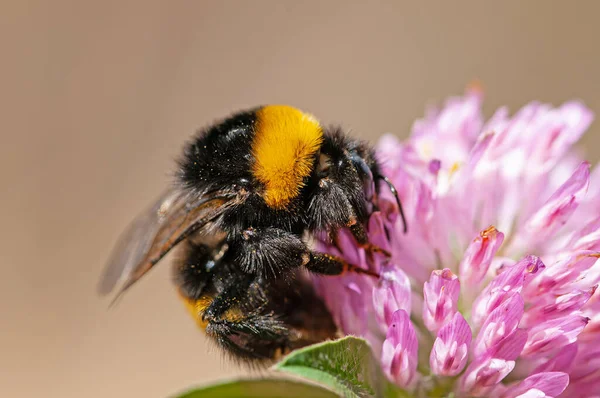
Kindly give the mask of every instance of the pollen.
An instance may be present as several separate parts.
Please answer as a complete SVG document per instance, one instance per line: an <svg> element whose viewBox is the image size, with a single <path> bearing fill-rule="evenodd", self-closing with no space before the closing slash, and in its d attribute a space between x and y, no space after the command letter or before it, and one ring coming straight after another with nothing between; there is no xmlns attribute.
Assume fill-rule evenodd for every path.
<svg viewBox="0 0 600 398"><path fill-rule="evenodd" d="M315 157L321 145L323 132L319 122L312 116L290 106L278 105L271 105L264 107L257 111L257 119L255 129L255 134L251 149L255 160L252 171L255 176L265 187L263 197L268 206L278 209L283 209L298 195L304 184L305 178L311 174Z"/></svg>
<svg viewBox="0 0 600 398"><path fill-rule="evenodd" d="M454 162L456 163L453 163L449 171L449 177L451 177L460 169L461 165L459 162Z"/></svg>
<svg viewBox="0 0 600 398"><path fill-rule="evenodd" d="M498 232L496 228L493 226L489 226L489 227L482 231L480 233L481 239L482 237L484 241L485 240L492 238L496 236Z"/></svg>

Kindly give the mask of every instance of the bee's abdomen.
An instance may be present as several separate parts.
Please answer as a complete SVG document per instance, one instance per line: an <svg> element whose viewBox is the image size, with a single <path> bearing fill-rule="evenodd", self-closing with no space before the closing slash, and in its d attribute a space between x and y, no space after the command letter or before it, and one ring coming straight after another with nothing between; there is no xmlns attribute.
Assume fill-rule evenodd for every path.
<svg viewBox="0 0 600 398"><path fill-rule="evenodd" d="M206 309L212 302L213 298L208 296L203 296L198 299L192 299L186 296L180 291L179 292L180 297L184 303L185 307L198 326L203 329L206 329L208 322L203 319L203 315Z"/></svg>
<svg viewBox="0 0 600 398"><path fill-rule="evenodd" d="M202 243L194 243L188 240L179 255L179 257L175 263L174 272L174 278L180 292L183 296L192 300L197 300L212 290L212 279L214 276L214 271L222 258L221 247L226 249L226 245L222 242L219 246L213 247L208 246Z"/></svg>

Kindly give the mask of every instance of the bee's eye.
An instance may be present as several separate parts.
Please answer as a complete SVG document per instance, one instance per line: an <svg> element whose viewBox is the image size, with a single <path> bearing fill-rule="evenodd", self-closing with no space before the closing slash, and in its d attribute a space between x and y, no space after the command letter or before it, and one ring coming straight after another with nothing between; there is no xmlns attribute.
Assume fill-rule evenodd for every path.
<svg viewBox="0 0 600 398"><path fill-rule="evenodd" d="M372 179L372 175L370 167L367 164L364 159L356 153L351 153L350 158L355 167L357 171L361 176L363 178L367 178L370 180Z"/></svg>

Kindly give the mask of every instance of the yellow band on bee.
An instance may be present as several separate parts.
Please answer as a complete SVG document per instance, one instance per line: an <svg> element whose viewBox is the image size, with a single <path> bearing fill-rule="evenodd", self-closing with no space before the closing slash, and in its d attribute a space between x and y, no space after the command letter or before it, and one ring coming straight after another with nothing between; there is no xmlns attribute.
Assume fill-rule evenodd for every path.
<svg viewBox="0 0 600 398"><path fill-rule="evenodd" d="M197 300L194 300L187 297L180 293L180 296L184 303L186 308L192 317L200 328L205 329L208 323L202 319L202 315L206 309L211 303L213 299L207 296L204 296Z"/></svg>
<svg viewBox="0 0 600 398"><path fill-rule="evenodd" d="M196 300L187 297L180 292L179 293L180 297L183 301L187 310L200 328L206 329L208 322L202 319L202 316L214 299L212 296L205 295ZM231 322L238 322L244 318L242 311L237 307L233 307L226 311L221 317L224 320Z"/></svg>
<svg viewBox="0 0 600 398"><path fill-rule="evenodd" d="M254 138L252 144L252 151L255 161L252 171L256 178L265 186L264 199L268 206L278 209L283 209L298 195L305 179L312 172L314 157L321 145L323 132L319 122L312 116L292 107L283 105L269 105L258 110Z"/></svg>

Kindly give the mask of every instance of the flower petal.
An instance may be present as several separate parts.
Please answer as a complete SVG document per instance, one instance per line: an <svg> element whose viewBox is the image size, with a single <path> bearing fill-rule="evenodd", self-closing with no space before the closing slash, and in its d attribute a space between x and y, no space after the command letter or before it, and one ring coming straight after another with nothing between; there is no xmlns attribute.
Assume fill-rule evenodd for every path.
<svg viewBox="0 0 600 398"><path fill-rule="evenodd" d="M461 281L466 285L476 287L482 280L486 274L489 268L493 258L500 247L504 239L504 235L491 225L490 227L482 231L478 237L473 240L467 249L459 268Z"/></svg>
<svg viewBox="0 0 600 398"><path fill-rule="evenodd" d="M521 394L515 397L516 398L543 398L547 397L545 393L543 391L533 388L522 394Z"/></svg>
<svg viewBox="0 0 600 398"><path fill-rule="evenodd" d="M578 392L581 389L590 390L597 394L598 394L598 387L600 387L600 349L597 344L597 341L593 344L580 348L573 362L572 368L570 372L571 384L569 390L573 387L578 387L574 390ZM582 391L579 396L586 396ZM595 392L593 389L595 386Z"/></svg>
<svg viewBox="0 0 600 398"><path fill-rule="evenodd" d="M430 109L424 118L416 121L413 125L410 143L415 147L415 151L424 162L434 158L442 159L442 163L450 164L465 159L479 132L483 123L481 108L482 97L480 93L473 91L462 97L450 98L442 109ZM439 144L441 139L445 145Z"/></svg>
<svg viewBox="0 0 600 398"><path fill-rule="evenodd" d="M457 310L457 304L460 291L460 283L457 276L453 274L450 269L446 269L433 271L428 282L425 282L423 291L424 295L423 316L424 322L426 326L430 331L435 332L439 330L443 325L451 320Z"/></svg>
<svg viewBox="0 0 600 398"><path fill-rule="evenodd" d="M509 250L512 252L521 252L527 248L531 248L547 239L556 233L559 228L564 225L581 201L589 185L590 173L590 165L586 162L582 162L572 175L528 220L522 230L515 239L513 244Z"/></svg>
<svg viewBox="0 0 600 398"><path fill-rule="evenodd" d="M546 372L561 371L565 372L569 371L573 363L573 361L578 351L578 343L573 343L562 348L559 352L554 355L548 357L542 358L541 363L538 367L531 372L533 374Z"/></svg>
<svg viewBox="0 0 600 398"><path fill-rule="evenodd" d="M554 130L552 134L547 134L545 139L543 151L549 156L556 159L564 154L582 135L590 125L593 119L593 114L583 103L576 101L572 101L564 104L556 110L554 115L556 120L555 124L559 129L558 131Z"/></svg>
<svg viewBox="0 0 600 398"><path fill-rule="evenodd" d="M579 315L570 315L565 317L546 321L538 323L529 330L529 336L522 354L525 357L535 357L552 352L556 352L563 347L573 343L577 340L577 337L588 323L589 318Z"/></svg>
<svg viewBox="0 0 600 398"><path fill-rule="evenodd" d="M515 293L494 310L485 321L482 326L475 341L473 348L473 354L475 358L489 356L513 360L517 358L521 351L527 339L525 334L525 338L522 337L522 332L517 332L517 328L524 311L524 302L521 296L517 293ZM504 351L502 355L497 354L500 350ZM510 338L516 332L517 336Z"/></svg>
<svg viewBox="0 0 600 398"><path fill-rule="evenodd" d="M561 372L544 372L532 375L516 385L508 389L502 396L507 398L514 397L555 397L559 395L565 390L569 383L569 378L568 374Z"/></svg>
<svg viewBox="0 0 600 398"><path fill-rule="evenodd" d="M386 228L385 224L384 215L380 211L372 212L368 222L368 227L369 241L373 244L387 251L390 251L390 244L389 240L386 235Z"/></svg>
<svg viewBox="0 0 600 398"><path fill-rule="evenodd" d="M411 311L411 295L410 282L408 278L401 268L395 265L388 265L381 268L380 277L377 285L373 290L373 304L378 322L386 331L392 322L393 314L398 310L402 309L409 315Z"/></svg>
<svg viewBox="0 0 600 398"><path fill-rule="evenodd" d="M472 337L471 329L462 315L458 312L456 312L450 323L441 328L435 341L430 356L430 364L432 373L443 376L455 376L461 372L466 364L468 359L468 352Z"/></svg>
<svg viewBox="0 0 600 398"><path fill-rule="evenodd" d="M527 340L528 336L528 332L524 329L519 328L514 330L511 334L509 334L502 340L498 342L491 352L494 352L493 357L508 360L515 360L519 357L522 352Z"/></svg>
<svg viewBox="0 0 600 398"><path fill-rule="evenodd" d="M598 252L588 251L577 251L561 258L556 262L545 268L544 271L536 275L527 282L523 290L523 294L526 299L535 302L537 298L553 294L558 295L567 293L572 291L574 287L572 283L580 278L597 262L600 255Z"/></svg>
<svg viewBox="0 0 600 398"><path fill-rule="evenodd" d="M367 326L366 307L363 301L362 297L366 289L363 288L362 284L355 282L349 282L344 285L344 293L345 299L348 305L344 306L341 312L340 324L345 333L361 335L365 331ZM340 299L339 295L336 299Z"/></svg>
<svg viewBox="0 0 600 398"><path fill-rule="evenodd" d="M534 303L530 305L522 321L522 326L531 326L548 319L552 319L566 316L581 310L583 306L587 303L597 288L597 284L586 291L576 289L571 292L559 295L542 295Z"/></svg>
<svg viewBox="0 0 600 398"><path fill-rule="evenodd" d="M413 326L406 311L402 310L397 310L392 317L392 322L387 332L386 339L383 344L381 361L383 370L390 379L401 387L406 387L410 385L416 373L418 344L416 334Z"/></svg>
<svg viewBox="0 0 600 398"><path fill-rule="evenodd" d="M570 241L566 246L566 250L583 250L598 251L600 248L600 216L591 221L583 228L575 234Z"/></svg>
<svg viewBox="0 0 600 398"><path fill-rule="evenodd" d="M496 276L476 299L473 304L472 311L472 319L475 325L480 325L491 312L516 293L520 293L526 280L539 271L544 268L544 265L538 257L532 256L528 256L514 265L505 267L498 276Z"/></svg>
<svg viewBox="0 0 600 398"><path fill-rule="evenodd" d="M460 379L460 389L468 396L476 396L478 397L491 396L490 391L508 375L514 368L516 362L507 360L495 358L483 358L473 362L468 367L466 371Z"/></svg>

